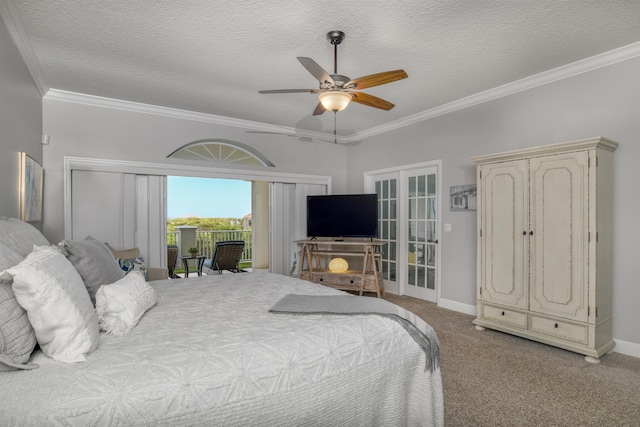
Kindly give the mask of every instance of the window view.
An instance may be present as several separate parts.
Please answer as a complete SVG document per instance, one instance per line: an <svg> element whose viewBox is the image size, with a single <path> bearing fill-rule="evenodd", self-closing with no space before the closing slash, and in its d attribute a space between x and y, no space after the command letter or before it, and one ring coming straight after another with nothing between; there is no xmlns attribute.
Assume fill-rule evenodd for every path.
<svg viewBox="0 0 640 427"><path fill-rule="evenodd" d="M176 277L182 277L185 272L184 265L189 265L189 272L201 269L198 262L183 262L181 257L186 257L204 260L205 270L209 267L216 243L232 241L245 241L244 247L240 260L239 268L250 268L252 264L252 243L251 182L239 180L167 176L167 245L177 251L175 267L172 274Z"/></svg>

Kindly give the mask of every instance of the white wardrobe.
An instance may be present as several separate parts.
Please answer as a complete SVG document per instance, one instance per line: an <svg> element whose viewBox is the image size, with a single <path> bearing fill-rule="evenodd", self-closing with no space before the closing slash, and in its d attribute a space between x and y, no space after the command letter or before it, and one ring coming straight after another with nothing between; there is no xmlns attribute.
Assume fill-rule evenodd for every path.
<svg viewBox="0 0 640 427"><path fill-rule="evenodd" d="M477 329L491 328L584 354L589 362L598 363L600 357L615 346L611 336L612 310L612 156L618 144L600 137L472 158L477 165L478 201L478 270L477 317L473 322Z"/></svg>

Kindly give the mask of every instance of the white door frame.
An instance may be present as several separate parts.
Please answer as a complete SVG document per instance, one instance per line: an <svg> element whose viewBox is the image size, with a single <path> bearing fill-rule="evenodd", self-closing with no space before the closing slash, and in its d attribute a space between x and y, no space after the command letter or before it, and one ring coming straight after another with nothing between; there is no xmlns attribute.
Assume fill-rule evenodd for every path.
<svg viewBox="0 0 640 427"><path fill-rule="evenodd" d="M326 186L328 193L331 189L331 176L309 175L278 172L267 170L226 169L188 165L174 164L151 163L135 161L75 157L65 156L64 161L64 227L65 238L72 240L72 174L74 170L85 171L116 172L140 175L181 176L228 179L237 179L251 181L261 181L300 184L314 184ZM166 259L166 255L162 255L161 259ZM143 245L144 241L138 244ZM166 207L166 197L164 203Z"/></svg>
<svg viewBox="0 0 640 427"><path fill-rule="evenodd" d="M406 181L408 173L417 169L431 168L436 167L436 227L438 238L438 243L436 246L436 281L435 285L436 289L436 304L441 300L441 257L443 240L443 236L441 228L442 214L442 160L430 161L370 171L364 173L364 186L365 192L375 192L374 182L379 175L387 175L393 173L398 173L398 218L406 218L407 202L407 194ZM387 289L392 293L397 292L398 295L405 295L406 291L407 273L405 266L409 260L406 251L399 249L406 246L407 241L406 237L408 224L404 221L399 221L397 225L398 241L397 247L398 253L396 257L397 261L397 284L395 289Z"/></svg>
<svg viewBox="0 0 640 427"><path fill-rule="evenodd" d="M331 176L308 175L276 172L235 169L226 169L188 165L165 164L134 161L74 157L64 156L64 204L65 238L72 239L69 235L71 228L71 175L74 170L131 173L142 175L181 176L228 179L238 179L252 181L266 181L319 184L327 185L327 188L331 189Z"/></svg>

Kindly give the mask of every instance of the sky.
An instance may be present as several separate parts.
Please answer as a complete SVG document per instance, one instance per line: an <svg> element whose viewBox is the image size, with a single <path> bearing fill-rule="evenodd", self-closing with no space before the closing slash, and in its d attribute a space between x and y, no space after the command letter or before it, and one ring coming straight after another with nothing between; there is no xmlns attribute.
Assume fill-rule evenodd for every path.
<svg viewBox="0 0 640 427"><path fill-rule="evenodd" d="M219 218L241 218L251 212L251 181L187 177L167 176L167 215L168 219L188 217Z"/></svg>

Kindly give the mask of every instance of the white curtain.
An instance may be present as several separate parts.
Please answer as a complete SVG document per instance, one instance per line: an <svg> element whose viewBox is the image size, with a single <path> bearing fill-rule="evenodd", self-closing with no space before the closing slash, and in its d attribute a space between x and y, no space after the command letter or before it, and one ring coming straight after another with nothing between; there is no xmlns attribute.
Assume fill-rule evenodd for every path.
<svg viewBox="0 0 640 427"><path fill-rule="evenodd" d="M116 249L139 247L147 265L153 267L166 267L167 260L166 251L166 176L142 175L126 173L94 171L74 170L72 174L71 191L71 219L72 229L70 235L73 240L81 240L90 235L103 242L107 242Z"/></svg>
<svg viewBox="0 0 640 427"><path fill-rule="evenodd" d="M282 183L272 182L270 186L269 196L270 214L270 272L288 275L292 274L297 275L298 257L298 245L293 242L306 238L306 201L308 195L323 195L327 193L327 186L319 184Z"/></svg>

